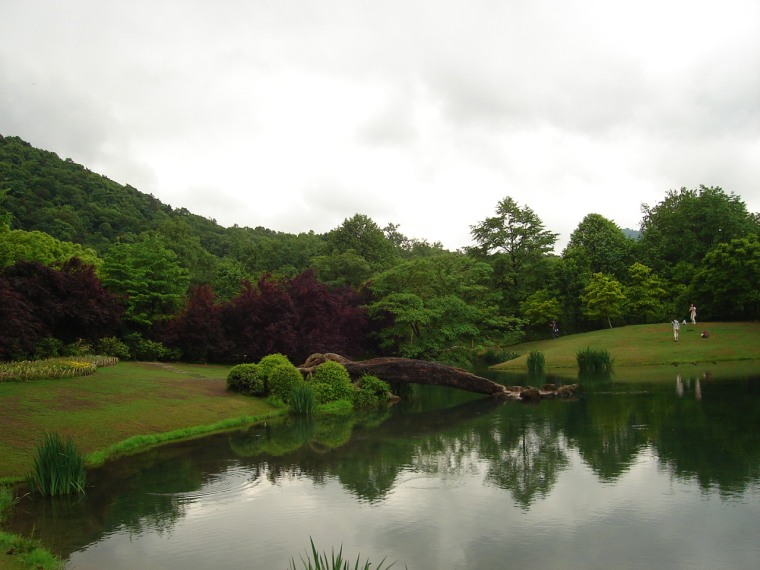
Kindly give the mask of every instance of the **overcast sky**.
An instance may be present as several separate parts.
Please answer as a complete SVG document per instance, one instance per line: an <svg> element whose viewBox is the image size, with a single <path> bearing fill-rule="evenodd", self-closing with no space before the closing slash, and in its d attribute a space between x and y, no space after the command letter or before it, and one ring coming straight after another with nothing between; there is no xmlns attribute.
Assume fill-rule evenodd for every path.
<svg viewBox="0 0 760 570"><path fill-rule="evenodd" d="M654 206L672 189L718 186L741 197L752 212L760 211L760 2L756 0L333 0L130 0L3 0L0 9L0 135L14 135L180 208L217 220L221 225L260 226L291 233L329 231L359 212L382 226L394 222L406 236L440 243L452 250L472 244L469 227L494 214L497 203L508 195L534 210L549 230L560 234L560 249L587 213L599 213L624 228L639 228L642 202Z"/></svg>

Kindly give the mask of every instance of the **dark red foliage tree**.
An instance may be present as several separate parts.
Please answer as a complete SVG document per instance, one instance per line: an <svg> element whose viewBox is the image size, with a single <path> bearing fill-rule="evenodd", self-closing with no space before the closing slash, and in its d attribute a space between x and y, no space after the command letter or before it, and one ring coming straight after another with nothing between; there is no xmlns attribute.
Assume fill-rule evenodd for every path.
<svg viewBox="0 0 760 570"><path fill-rule="evenodd" d="M33 315L23 296L12 288L8 279L0 274L0 360L13 360L26 358L29 354L33 353L37 342L42 336L42 325Z"/></svg>
<svg viewBox="0 0 760 570"><path fill-rule="evenodd" d="M287 284L287 291L296 310L296 329L298 333L298 342L294 356L298 361L302 361L311 354L317 352L332 352L357 356L361 351L366 334L367 322L366 312L360 305L359 297L349 289L331 291L325 284L318 281L313 271L307 270L294 278Z"/></svg>
<svg viewBox="0 0 760 570"><path fill-rule="evenodd" d="M186 306L180 314L169 322L162 336L162 341L168 346L181 350L183 360L194 362L218 362L226 360L230 349L227 342L222 320L223 307L216 303L216 297L210 285L205 284L191 288Z"/></svg>
<svg viewBox="0 0 760 570"><path fill-rule="evenodd" d="M297 346L296 311L290 298L280 282L275 281L271 276L264 275L255 286L246 281L242 292L226 304L223 312L223 321L227 336L232 345L231 359L238 362L254 362L267 355L278 352L290 356L294 354Z"/></svg>
<svg viewBox="0 0 760 570"><path fill-rule="evenodd" d="M68 344L79 339L93 342L118 330L122 309L115 296L105 290L101 285L92 266L87 265L75 258L68 262L59 270L33 262L19 262L4 269L2 274L8 287L21 297L28 312L27 318L33 323L36 331L35 343L45 337L54 337Z"/></svg>

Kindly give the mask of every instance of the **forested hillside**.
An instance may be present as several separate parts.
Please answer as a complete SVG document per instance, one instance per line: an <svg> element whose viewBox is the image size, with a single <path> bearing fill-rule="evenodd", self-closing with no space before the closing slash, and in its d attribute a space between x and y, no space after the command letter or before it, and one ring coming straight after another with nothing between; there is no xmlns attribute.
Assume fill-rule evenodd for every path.
<svg viewBox="0 0 760 570"><path fill-rule="evenodd" d="M760 222L739 197L714 186L665 191L661 203L644 206L640 230L623 230L601 213L590 212L577 227L561 255L553 253L557 238L528 205L522 205L507 196L471 230L474 245L466 251L448 252L439 245L403 236L394 225L382 228L360 212L325 234L288 234L257 227L223 228L213 220L163 204L159 200L11 136L0 136L0 323L0 359L30 358L93 348L123 357L231 362L257 359L270 352L281 352L296 360L316 351L344 352L348 355L391 354L466 364L474 354L501 359L512 342L550 335L549 321L558 322L561 334L602 327L685 318L690 303L697 304L699 319L753 320L760 316Z"/></svg>

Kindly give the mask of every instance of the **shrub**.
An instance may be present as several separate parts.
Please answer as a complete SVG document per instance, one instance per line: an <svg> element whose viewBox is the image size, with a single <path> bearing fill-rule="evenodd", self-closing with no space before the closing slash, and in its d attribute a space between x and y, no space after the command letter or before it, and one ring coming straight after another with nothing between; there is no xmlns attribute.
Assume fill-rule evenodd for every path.
<svg viewBox="0 0 760 570"><path fill-rule="evenodd" d="M311 386L304 382L302 382L294 387L290 397L290 405L291 411L295 414L305 416L309 416L313 415L316 405L316 398L315 393Z"/></svg>
<svg viewBox="0 0 760 570"><path fill-rule="evenodd" d="M32 492L37 492L45 496L54 496L68 494L73 492L84 493L84 487L86 476L83 457L75 447L70 437L63 439L57 433L53 434L46 433L44 441L37 446L33 470L26 480Z"/></svg>
<svg viewBox="0 0 760 570"><path fill-rule="evenodd" d="M579 371L583 373L607 373L611 372L613 364L613 359L607 350L597 350L589 347L583 350L579 350L576 354L576 359L579 367Z"/></svg>
<svg viewBox="0 0 760 570"><path fill-rule="evenodd" d="M324 403L340 399L351 400L354 388L349 375L346 369L342 364L332 361L327 361L317 366L313 372L311 384L316 396L318 403Z"/></svg>
<svg viewBox="0 0 760 570"><path fill-rule="evenodd" d="M101 339L98 343L98 353L109 356L113 356L118 358L121 360L128 360L130 357L130 352L127 345L116 337L109 337Z"/></svg>
<svg viewBox="0 0 760 570"><path fill-rule="evenodd" d="M267 392L266 381L264 377L260 372L257 364L240 364L233 367L228 374L227 381L227 389L234 392L238 392L244 394L260 396L266 395Z"/></svg>
<svg viewBox="0 0 760 570"><path fill-rule="evenodd" d="M60 356L64 353L64 342L53 337L47 337L40 340L35 347L34 360L43 360Z"/></svg>
<svg viewBox="0 0 760 570"><path fill-rule="evenodd" d="M144 361L174 361L179 360L181 354L178 349L172 349L167 347L162 343L143 338L140 334L129 334L125 339L129 350L135 360Z"/></svg>
<svg viewBox="0 0 760 570"><path fill-rule="evenodd" d="M268 378L273 369L279 365L284 364L292 365L288 358L284 355L280 353L275 353L263 357L258 364L261 374L266 378Z"/></svg>
<svg viewBox="0 0 760 570"><path fill-rule="evenodd" d="M365 374L358 381L358 388L354 393L352 399L355 409L370 409L379 407L386 403L390 391L390 387L388 383L373 375Z"/></svg>
<svg viewBox="0 0 760 570"><path fill-rule="evenodd" d="M297 368L289 363L280 364L274 367L268 375L267 380L269 391L271 394L279 398L284 402L289 403L293 390L299 385L304 384L303 377ZM262 364L259 364L260 369Z"/></svg>
<svg viewBox="0 0 760 570"><path fill-rule="evenodd" d="M527 359L527 366L529 374L542 374L545 369L545 358L542 352L533 350L529 352Z"/></svg>

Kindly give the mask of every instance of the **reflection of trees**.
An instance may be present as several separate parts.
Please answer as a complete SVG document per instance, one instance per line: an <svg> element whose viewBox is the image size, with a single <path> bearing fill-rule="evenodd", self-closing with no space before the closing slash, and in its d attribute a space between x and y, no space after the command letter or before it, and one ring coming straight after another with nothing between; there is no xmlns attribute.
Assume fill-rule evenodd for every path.
<svg viewBox="0 0 760 570"><path fill-rule="evenodd" d="M568 463L567 455L561 446L560 439L549 424L540 422L530 422L523 421L518 424L509 426L508 433L501 432L501 435L507 435L511 444L507 445L503 439L495 457L489 457L489 466L486 479L501 488L509 490L517 503L524 509L530 507L538 496L545 497L556 481L559 473Z"/></svg>
<svg viewBox="0 0 760 570"><path fill-rule="evenodd" d="M661 397L656 400L652 423L657 427L653 442L660 460L677 478L694 478L703 489L718 488L721 493L726 495L744 492L750 486L760 480L760 443L757 432L760 421L760 408L757 404L760 387L756 379L738 382L701 383L701 400L689 398L678 399Z"/></svg>
<svg viewBox="0 0 760 570"><path fill-rule="evenodd" d="M577 447L582 458L601 479L607 481L615 479L627 471L641 451L647 444L647 434L636 427L643 424L642 412L631 398L622 395L609 397L600 396L578 402L576 406L568 406L565 427L570 445Z"/></svg>

